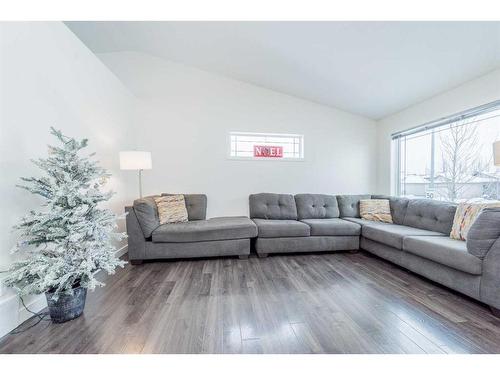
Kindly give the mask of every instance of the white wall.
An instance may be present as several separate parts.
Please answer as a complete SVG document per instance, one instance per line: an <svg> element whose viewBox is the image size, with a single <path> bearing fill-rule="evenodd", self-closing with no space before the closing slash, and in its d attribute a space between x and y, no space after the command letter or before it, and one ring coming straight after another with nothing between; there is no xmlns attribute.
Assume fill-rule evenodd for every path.
<svg viewBox="0 0 500 375"><path fill-rule="evenodd" d="M133 148L153 151L153 170L144 172L144 188L146 195L161 192L203 192L209 196L209 216L248 214L248 194L255 192L272 191L276 192L361 193L373 191L376 185L375 162L376 126L374 121L321 105L142 54L128 53L105 54L99 57L120 77L122 82L61 23L0 23L0 160L2 205L3 213L0 225L0 269L6 269L13 259L9 252L17 239L11 228L27 210L40 204L42 200L14 187L20 177L40 174L28 159L46 156L46 145L53 142L48 132L51 124L72 136L89 138L91 151L96 151L100 161L113 175L109 187L118 192L108 206L116 212L123 212L123 206L137 196L137 175L133 172L120 172L118 162L118 150ZM237 161L227 159L228 131L244 131L304 134L306 160L301 162L283 161ZM10 291L3 289L0 293L0 337L28 316L19 306L17 298ZM44 301L42 296L29 301L33 311L43 307Z"/></svg>
<svg viewBox="0 0 500 375"><path fill-rule="evenodd" d="M130 197L129 190L134 182L133 176L119 172L118 150L134 147L134 138L130 133L134 98L113 74L62 23L35 22L31 23L0 23L0 158L2 210L0 226L0 269L6 269L12 260L10 250L17 239L10 229L27 210L38 206L42 200L14 186L21 176L41 175L29 160L47 155L47 144L55 142L48 134L51 125L71 136L89 138L89 151L96 151L101 164L113 174L109 187L118 192L108 205L116 212L123 213L123 207ZM0 293L0 337L14 327L27 316L19 308L18 301L10 291L3 289ZM35 310L43 306L43 297L32 301Z"/></svg>
<svg viewBox="0 0 500 375"><path fill-rule="evenodd" d="M144 54L128 52L98 54L105 63L140 100L137 122L140 128L137 141L140 148L153 153L153 170L144 172L144 194L153 194L163 192L204 193L208 195L208 216L248 214L248 194L258 192L303 193L366 193L374 190L376 177L375 145L376 129L374 121L300 99ZM305 134L305 161L239 161L227 159L228 131L288 133Z"/></svg>
<svg viewBox="0 0 500 375"><path fill-rule="evenodd" d="M377 163L377 192L383 194L387 194L391 193L391 189L394 185L391 174L391 134L398 131L404 130L465 110L500 99L500 69L468 82L452 90L446 92L414 105L396 114L390 116L378 121L378 143L377 150L378 154Z"/></svg>

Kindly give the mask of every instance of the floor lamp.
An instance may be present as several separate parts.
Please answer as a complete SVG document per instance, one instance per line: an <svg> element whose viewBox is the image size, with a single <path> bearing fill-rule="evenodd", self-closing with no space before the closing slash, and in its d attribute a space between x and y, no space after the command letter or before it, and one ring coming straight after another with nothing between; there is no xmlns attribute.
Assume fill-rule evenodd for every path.
<svg viewBox="0 0 500 375"><path fill-rule="evenodd" d="M139 177L139 190L140 198L142 198L142 171L152 169L152 163L151 152L143 151L122 151L119 153L120 163L120 170L137 170Z"/></svg>

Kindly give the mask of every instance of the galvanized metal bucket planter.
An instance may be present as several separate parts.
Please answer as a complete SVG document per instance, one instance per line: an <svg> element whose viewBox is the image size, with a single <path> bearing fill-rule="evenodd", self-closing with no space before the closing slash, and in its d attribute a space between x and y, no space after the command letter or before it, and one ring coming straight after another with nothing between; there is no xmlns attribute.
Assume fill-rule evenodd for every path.
<svg viewBox="0 0 500 375"><path fill-rule="evenodd" d="M50 316L53 323L62 323L79 317L83 312L85 305L87 289L82 287L77 287L73 289L73 295L64 294L60 294L57 300L53 300L53 293L45 292Z"/></svg>

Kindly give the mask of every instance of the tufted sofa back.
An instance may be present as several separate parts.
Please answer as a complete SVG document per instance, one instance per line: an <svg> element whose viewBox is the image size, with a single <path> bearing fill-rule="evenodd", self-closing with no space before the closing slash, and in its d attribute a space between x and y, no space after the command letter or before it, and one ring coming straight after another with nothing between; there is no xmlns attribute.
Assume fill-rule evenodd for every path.
<svg viewBox="0 0 500 375"><path fill-rule="evenodd" d="M406 215L409 199L407 198L398 197L383 195L372 195L371 198L374 199L388 199L390 203L391 214L392 218L394 224L402 225L404 223L404 219Z"/></svg>
<svg viewBox="0 0 500 375"><path fill-rule="evenodd" d="M297 209L298 220L307 219L319 219L338 218L340 213L336 197L332 195L316 194L298 194L294 196Z"/></svg>
<svg viewBox="0 0 500 375"><path fill-rule="evenodd" d="M402 225L404 225L427 230L440 232L449 236L451 230L457 205L449 202L442 202L429 199L409 199L406 214Z"/></svg>
<svg viewBox="0 0 500 375"><path fill-rule="evenodd" d="M341 217L351 217L358 218L360 217L359 206L359 201L362 199L370 199L371 195L366 194L364 195L338 195L337 197L338 205Z"/></svg>
<svg viewBox="0 0 500 375"><path fill-rule="evenodd" d="M285 194L263 193L253 194L249 196L249 204L250 218L252 218L286 220L297 220L297 210L295 201L293 195Z"/></svg>

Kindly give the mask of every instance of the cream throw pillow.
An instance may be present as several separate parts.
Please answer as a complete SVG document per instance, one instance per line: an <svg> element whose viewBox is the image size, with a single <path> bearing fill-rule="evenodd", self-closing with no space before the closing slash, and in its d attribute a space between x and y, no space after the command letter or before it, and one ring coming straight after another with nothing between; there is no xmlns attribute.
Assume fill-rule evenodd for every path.
<svg viewBox="0 0 500 375"><path fill-rule="evenodd" d="M455 214L451 232L450 233L450 238L465 241L467 238L468 231L483 208L494 207L500 207L500 202L476 203L469 203L465 202L463 203L459 203Z"/></svg>
<svg viewBox="0 0 500 375"><path fill-rule="evenodd" d="M393 223L390 208L390 204L388 199L361 199L360 202L360 214L361 218L372 221L389 223Z"/></svg>
<svg viewBox="0 0 500 375"><path fill-rule="evenodd" d="M157 206L159 219L161 225L165 224L187 222L188 220L188 215L185 202L184 195L168 195L166 196L158 196L154 197L155 202Z"/></svg>

